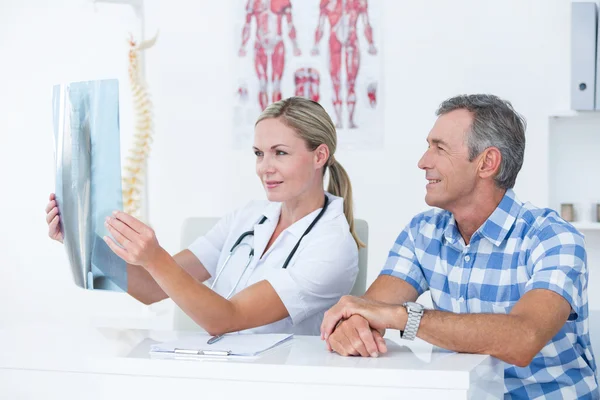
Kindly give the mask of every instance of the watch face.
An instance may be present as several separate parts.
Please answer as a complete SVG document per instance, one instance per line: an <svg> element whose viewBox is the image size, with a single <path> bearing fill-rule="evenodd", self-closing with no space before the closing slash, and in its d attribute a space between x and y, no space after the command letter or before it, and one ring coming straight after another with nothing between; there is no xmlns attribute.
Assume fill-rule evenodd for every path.
<svg viewBox="0 0 600 400"><path fill-rule="evenodd" d="M413 302L406 302L405 305L409 310L417 312L420 312L424 310L424 306L421 305L421 304Z"/></svg>

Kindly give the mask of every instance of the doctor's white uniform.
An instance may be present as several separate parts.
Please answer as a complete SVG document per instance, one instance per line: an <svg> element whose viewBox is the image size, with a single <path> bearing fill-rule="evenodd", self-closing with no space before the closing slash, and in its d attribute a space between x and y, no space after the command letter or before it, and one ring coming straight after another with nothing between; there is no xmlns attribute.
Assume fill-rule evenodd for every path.
<svg viewBox="0 0 600 400"><path fill-rule="evenodd" d="M303 239L286 269L281 267L304 232L317 216L322 209L315 210L283 231L264 255L264 250L276 227L281 210L281 203L254 201L221 219L212 230L192 243L188 248L200 260L211 276L209 285L223 265L233 245L244 232L254 229L254 235L247 236L243 241L253 246L255 254L232 297L245 288L263 280L269 281L289 312L289 317L273 323L244 331L255 333L290 333L308 335L319 335L324 312L332 306L344 295L350 293L358 272L358 250L343 211L344 199L327 193L329 204L324 214ZM225 298L239 278L248 260L250 248L244 245L232 256L213 289ZM264 215L267 219L258 225Z"/></svg>

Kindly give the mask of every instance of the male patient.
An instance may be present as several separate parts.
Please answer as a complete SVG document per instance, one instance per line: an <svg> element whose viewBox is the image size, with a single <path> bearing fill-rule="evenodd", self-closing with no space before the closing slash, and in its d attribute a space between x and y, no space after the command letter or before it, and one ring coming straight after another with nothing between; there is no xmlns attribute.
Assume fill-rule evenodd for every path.
<svg viewBox="0 0 600 400"><path fill-rule="evenodd" d="M398 329L403 339L412 340L416 336L432 344L458 352L489 354L505 362L505 398L599 398L595 363L589 337L587 291L588 272L583 236L551 210L520 202L512 189L523 162L525 143L525 121L508 102L491 95L464 95L445 100L437 111L438 118L427 138L428 148L417 165L427 175L426 204L438 208L416 215L398 237L379 276L362 298L345 296L325 314L321 330L329 348L342 355L376 356L387 351L382 336L386 328ZM435 310L426 310L414 301L428 289L431 294Z"/></svg>

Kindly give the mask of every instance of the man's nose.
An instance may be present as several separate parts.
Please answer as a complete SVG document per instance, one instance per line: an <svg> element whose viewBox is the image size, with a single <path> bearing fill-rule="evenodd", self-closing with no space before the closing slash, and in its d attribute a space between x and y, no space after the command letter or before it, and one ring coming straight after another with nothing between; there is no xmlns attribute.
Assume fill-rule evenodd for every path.
<svg viewBox="0 0 600 400"><path fill-rule="evenodd" d="M418 162L418 168L425 170L426 169L431 168L431 158L429 154L429 149L427 149Z"/></svg>

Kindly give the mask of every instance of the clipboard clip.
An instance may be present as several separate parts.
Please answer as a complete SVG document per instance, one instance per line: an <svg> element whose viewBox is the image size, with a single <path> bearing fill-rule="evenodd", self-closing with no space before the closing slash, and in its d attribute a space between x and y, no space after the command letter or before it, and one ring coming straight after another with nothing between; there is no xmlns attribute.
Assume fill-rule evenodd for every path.
<svg viewBox="0 0 600 400"><path fill-rule="evenodd" d="M209 356L228 356L232 355L232 351L218 350L201 350L183 349L175 348L173 352L176 354L192 355Z"/></svg>

